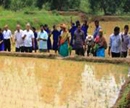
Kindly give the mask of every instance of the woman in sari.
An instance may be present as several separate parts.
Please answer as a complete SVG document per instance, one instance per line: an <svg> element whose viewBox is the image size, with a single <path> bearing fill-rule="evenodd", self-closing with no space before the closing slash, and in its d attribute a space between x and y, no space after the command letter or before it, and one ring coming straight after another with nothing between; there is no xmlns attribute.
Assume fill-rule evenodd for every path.
<svg viewBox="0 0 130 108"><path fill-rule="evenodd" d="M68 32L65 24L62 24L61 29L62 27L62 31L59 39L59 54L63 57L67 57L69 54L69 49L68 51L69 43L69 32Z"/></svg>
<svg viewBox="0 0 130 108"><path fill-rule="evenodd" d="M107 44L106 40L103 35L103 31L101 29L99 32L99 37L98 35L95 39L95 41L96 55L96 57L105 57L105 51L107 48Z"/></svg>

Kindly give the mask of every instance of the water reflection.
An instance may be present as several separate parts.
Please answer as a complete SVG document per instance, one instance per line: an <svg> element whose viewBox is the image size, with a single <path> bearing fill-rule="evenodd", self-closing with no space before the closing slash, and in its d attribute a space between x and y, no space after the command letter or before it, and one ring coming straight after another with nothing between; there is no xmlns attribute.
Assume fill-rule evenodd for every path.
<svg viewBox="0 0 130 108"><path fill-rule="evenodd" d="M92 63L78 62L51 60L44 59L18 58L13 58L7 57L9 58L0 57L0 94L0 108L110 108L114 104L119 92L121 86L124 82L128 72L128 66L123 66L117 65Z"/></svg>

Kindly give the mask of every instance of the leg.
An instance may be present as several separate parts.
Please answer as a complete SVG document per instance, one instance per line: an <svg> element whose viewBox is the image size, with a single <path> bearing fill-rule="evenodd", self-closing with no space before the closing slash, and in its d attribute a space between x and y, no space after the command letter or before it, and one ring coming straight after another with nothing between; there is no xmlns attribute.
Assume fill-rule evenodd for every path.
<svg viewBox="0 0 130 108"><path fill-rule="evenodd" d="M80 48L80 55L83 56L84 56L84 49L82 48Z"/></svg>
<svg viewBox="0 0 130 108"><path fill-rule="evenodd" d="M82 50L82 55L85 56L85 51L83 47Z"/></svg>
<svg viewBox="0 0 130 108"><path fill-rule="evenodd" d="M89 56L90 52L91 46L88 46L87 52L87 56Z"/></svg>
<svg viewBox="0 0 130 108"><path fill-rule="evenodd" d="M7 49L7 40L4 40L4 51L8 50Z"/></svg>
<svg viewBox="0 0 130 108"><path fill-rule="evenodd" d="M116 57L116 54L112 52L112 54L111 52L112 58Z"/></svg>
<svg viewBox="0 0 130 108"><path fill-rule="evenodd" d="M125 52L125 59L127 56L128 52Z"/></svg>
<svg viewBox="0 0 130 108"><path fill-rule="evenodd" d="M26 52L28 52L28 48L26 46L24 50Z"/></svg>
<svg viewBox="0 0 130 108"><path fill-rule="evenodd" d="M28 47L28 52L31 53L32 53L32 47Z"/></svg>
<svg viewBox="0 0 130 108"><path fill-rule="evenodd" d="M112 52L112 58L116 58L120 57L120 53L116 53Z"/></svg>
<svg viewBox="0 0 130 108"><path fill-rule="evenodd" d="M24 47L23 45L21 48L20 46L20 52L25 52Z"/></svg>
<svg viewBox="0 0 130 108"><path fill-rule="evenodd" d="M117 52L116 57L120 57L121 55L122 54L118 53Z"/></svg>
<svg viewBox="0 0 130 108"><path fill-rule="evenodd" d="M10 53L11 50L11 43L9 38L7 41L7 48Z"/></svg>
<svg viewBox="0 0 130 108"><path fill-rule="evenodd" d="M16 52L20 52L20 48L16 48L15 51Z"/></svg>
<svg viewBox="0 0 130 108"><path fill-rule="evenodd" d="M76 51L76 55L79 55L79 49L77 47Z"/></svg>

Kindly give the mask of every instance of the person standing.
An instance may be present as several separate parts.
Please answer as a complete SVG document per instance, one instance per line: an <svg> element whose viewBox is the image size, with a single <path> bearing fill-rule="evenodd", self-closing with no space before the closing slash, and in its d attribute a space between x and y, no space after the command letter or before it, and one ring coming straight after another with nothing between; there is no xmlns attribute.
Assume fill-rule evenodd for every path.
<svg viewBox="0 0 130 108"><path fill-rule="evenodd" d="M130 36L128 32L129 32L129 27L130 26L126 25L124 27L124 33L121 34L122 43L121 52L121 57L126 58L128 53L128 48L130 51Z"/></svg>
<svg viewBox="0 0 130 108"><path fill-rule="evenodd" d="M3 33L4 41L4 49L5 51L9 51L10 53L11 49L11 45L12 35L11 30L8 29L8 25L5 25Z"/></svg>
<svg viewBox="0 0 130 108"><path fill-rule="evenodd" d="M47 24L45 24L44 28L45 30L48 34L48 39L47 44L48 52L50 52L51 48L52 50L51 37L51 33L50 29L49 29Z"/></svg>
<svg viewBox="0 0 130 108"><path fill-rule="evenodd" d="M0 51L4 51L4 39L1 27L0 29Z"/></svg>
<svg viewBox="0 0 130 108"><path fill-rule="evenodd" d="M55 52L56 54L58 50L58 42L60 34L60 33L57 29L55 25L54 24L52 33L53 37L53 49Z"/></svg>
<svg viewBox="0 0 130 108"><path fill-rule="evenodd" d="M23 38L24 42L24 45L25 49L24 47L25 52L30 53L32 53L32 47L35 47L34 38L34 34L32 30L31 31L31 27L29 23L26 25L26 30L24 30L22 38Z"/></svg>
<svg viewBox="0 0 130 108"><path fill-rule="evenodd" d="M69 56L69 49L68 51L69 43L69 37L70 39L69 35L69 31L68 33L67 28L65 24L62 24L62 28L61 26L62 30L61 34L59 38L59 44L60 42L59 47L59 53L62 57L66 57Z"/></svg>
<svg viewBox="0 0 130 108"><path fill-rule="evenodd" d="M36 28L34 27L32 27L32 30L34 34L34 39L35 47L33 49L35 52L36 53L38 49L37 40L37 35L38 35L36 31Z"/></svg>
<svg viewBox="0 0 130 108"><path fill-rule="evenodd" d="M96 53L96 57L105 57L105 51L107 48L107 43L105 37L103 35L103 31L101 29L99 32L99 36L95 38L96 42L95 42L98 47L97 48Z"/></svg>
<svg viewBox="0 0 130 108"><path fill-rule="evenodd" d="M91 51L94 45L94 41L93 36L89 35L85 38L87 39L85 41L87 48L86 46L87 50L87 56L89 57Z"/></svg>
<svg viewBox="0 0 130 108"><path fill-rule="evenodd" d="M76 51L76 54L79 55L84 56L85 51L84 50L84 46L86 46L85 43L85 37L84 33L81 29L81 25L80 24L76 27L78 27L74 34L74 47Z"/></svg>
<svg viewBox="0 0 130 108"><path fill-rule="evenodd" d="M82 29L84 32L85 38L85 40L88 34L88 28L89 28L87 20L85 20L83 26L82 24Z"/></svg>
<svg viewBox="0 0 130 108"><path fill-rule="evenodd" d="M114 29L114 33L110 36L109 45L109 47L108 54L112 56L112 58L115 58L116 56L116 58L121 56L121 46L122 42L120 32L120 28L119 27L115 27Z"/></svg>
<svg viewBox="0 0 130 108"><path fill-rule="evenodd" d="M48 50L47 46L48 34L44 29L44 26L42 24L40 27L41 30L38 34L37 40L38 42L38 48L40 53L45 52L49 51Z"/></svg>
<svg viewBox="0 0 130 108"><path fill-rule="evenodd" d="M16 43L16 47L15 51L18 52L24 52L24 41L22 37L23 33L23 30L22 30L20 25L19 24L16 26L16 30L14 34L14 38Z"/></svg>
<svg viewBox="0 0 130 108"><path fill-rule="evenodd" d="M74 23L72 23L71 29L69 31L71 35L71 39L70 44L73 49L74 49L73 41L74 37L74 33L75 33L77 27L76 27Z"/></svg>
<svg viewBox="0 0 130 108"><path fill-rule="evenodd" d="M95 26L94 35L93 33L94 40L98 35L99 37L99 32L101 28L100 24L99 26L99 21L97 20L95 20Z"/></svg>

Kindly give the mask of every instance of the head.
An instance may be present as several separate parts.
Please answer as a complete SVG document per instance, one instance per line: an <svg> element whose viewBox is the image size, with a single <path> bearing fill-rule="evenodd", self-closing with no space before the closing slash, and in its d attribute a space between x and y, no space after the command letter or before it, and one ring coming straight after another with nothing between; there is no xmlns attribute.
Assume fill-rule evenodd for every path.
<svg viewBox="0 0 130 108"><path fill-rule="evenodd" d="M44 25L40 25L40 30L43 31L44 29Z"/></svg>
<svg viewBox="0 0 130 108"><path fill-rule="evenodd" d="M44 26L45 30L48 29L48 25L46 23Z"/></svg>
<svg viewBox="0 0 130 108"><path fill-rule="evenodd" d="M76 21L76 24L77 28L80 23L80 21Z"/></svg>
<svg viewBox="0 0 130 108"><path fill-rule="evenodd" d="M17 30L19 31L21 28L22 27L18 24L16 27Z"/></svg>
<svg viewBox="0 0 130 108"><path fill-rule="evenodd" d="M35 32L36 32L36 28L34 27L32 27L32 31Z"/></svg>
<svg viewBox="0 0 130 108"><path fill-rule="evenodd" d="M7 30L8 30L8 25L5 25L4 29Z"/></svg>
<svg viewBox="0 0 130 108"><path fill-rule="evenodd" d="M53 29L56 30L56 25L53 25Z"/></svg>
<svg viewBox="0 0 130 108"><path fill-rule="evenodd" d="M84 23L86 26L88 24L87 20L85 20Z"/></svg>
<svg viewBox="0 0 130 108"><path fill-rule="evenodd" d="M75 25L76 24L72 23L71 26L74 27Z"/></svg>
<svg viewBox="0 0 130 108"><path fill-rule="evenodd" d="M77 26L77 30L80 31L81 31L81 25L79 23Z"/></svg>
<svg viewBox="0 0 130 108"><path fill-rule="evenodd" d="M26 30L29 31L31 27L29 23L27 23L26 26Z"/></svg>
<svg viewBox="0 0 130 108"><path fill-rule="evenodd" d="M119 35L120 31L120 28L119 27L115 27L114 30L114 35Z"/></svg>
<svg viewBox="0 0 130 108"><path fill-rule="evenodd" d="M66 24L62 24L62 26L61 27L64 32L68 31L67 30Z"/></svg>
<svg viewBox="0 0 130 108"><path fill-rule="evenodd" d="M102 37L103 35L103 31L101 29L99 32L99 37Z"/></svg>
<svg viewBox="0 0 130 108"><path fill-rule="evenodd" d="M62 31L62 28L63 24L60 24L60 28Z"/></svg>
<svg viewBox="0 0 130 108"><path fill-rule="evenodd" d="M95 20L95 26L98 27L99 25L99 21L97 20Z"/></svg>
<svg viewBox="0 0 130 108"><path fill-rule="evenodd" d="M129 30L129 26L127 25L125 25L124 28L124 33L127 34L128 34Z"/></svg>

